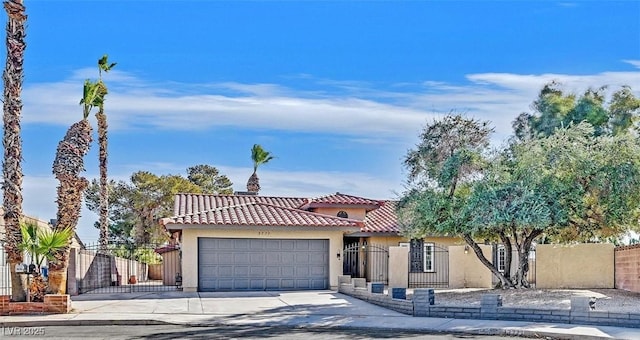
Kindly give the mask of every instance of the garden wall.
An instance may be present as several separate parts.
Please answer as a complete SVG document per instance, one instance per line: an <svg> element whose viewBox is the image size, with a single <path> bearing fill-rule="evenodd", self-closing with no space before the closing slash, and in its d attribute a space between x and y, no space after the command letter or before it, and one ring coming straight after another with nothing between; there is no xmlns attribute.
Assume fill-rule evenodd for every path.
<svg viewBox="0 0 640 340"><path fill-rule="evenodd" d="M614 288L614 244L576 244L568 245L546 244L538 244L536 248L536 288L543 289L582 288Z"/></svg>
<svg viewBox="0 0 640 340"><path fill-rule="evenodd" d="M636 245L624 246L615 248L615 288L640 293L640 244L634 244Z"/></svg>

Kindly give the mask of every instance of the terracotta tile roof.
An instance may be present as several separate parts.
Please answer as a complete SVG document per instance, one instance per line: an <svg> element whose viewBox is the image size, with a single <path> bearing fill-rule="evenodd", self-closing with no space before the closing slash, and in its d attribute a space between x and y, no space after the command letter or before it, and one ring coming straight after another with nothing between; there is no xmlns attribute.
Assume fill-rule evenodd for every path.
<svg viewBox="0 0 640 340"><path fill-rule="evenodd" d="M367 213L364 222L364 227L360 229L363 232L399 232L399 227L397 219L396 210L395 212L397 202L393 201L383 201L380 207Z"/></svg>
<svg viewBox="0 0 640 340"><path fill-rule="evenodd" d="M361 197L344 194L337 192L337 193L320 197L309 199L302 205L297 208L306 209L315 207L338 206L363 206L367 208L367 210L374 209L380 205L380 201L376 200L373 200Z"/></svg>
<svg viewBox="0 0 640 340"><path fill-rule="evenodd" d="M399 231L395 210L395 202L375 200L338 193L311 199L291 197L278 197L251 195L224 195L180 194L176 195L174 210L174 217L162 219L162 224L190 224L250 226L254 225L271 226L296 227L306 226L315 227L359 227L362 232L388 232L395 233ZM365 220L361 221L320 214L306 210L318 205L322 206L333 205L353 205L362 207L368 210Z"/></svg>
<svg viewBox="0 0 640 340"><path fill-rule="evenodd" d="M256 196L244 196L187 195L177 195L176 200L176 209L180 212L170 219L163 219L163 223L215 225L258 226L309 227L362 227L364 222L355 220L335 217L292 208L287 206L296 203L296 199L280 198L268 198ZM263 201L271 201L282 205L267 203Z"/></svg>

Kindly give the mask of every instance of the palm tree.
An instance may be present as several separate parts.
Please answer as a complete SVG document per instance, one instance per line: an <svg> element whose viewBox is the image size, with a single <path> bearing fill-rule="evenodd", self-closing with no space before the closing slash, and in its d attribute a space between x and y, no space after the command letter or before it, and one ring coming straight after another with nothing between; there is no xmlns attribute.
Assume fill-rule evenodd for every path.
<svg viewBox="0 0 640 340"><path fill-rule="evenodd" d="M22 253L18 246L22 240L20 229L20 220L22 216L22 187L23 177L21 164L22 156L22 148L20 119L22 108L21 96L24 73L23 68L25 47L25 24L27 17L25 13L25 7L22 0L3 1L8 17L6 28L6 63L3 76L4 86L3 119L4 123L3 136L4 153L3 172L4 180L2 186L4 193L3 205L6 234L5 250L7 254L10 268L12 288L12 297L14 301L26 301L25 288L21 276L15 270L16 265L22 262Z"/></svg>
<svg viewBox="0 0 640 340"><path fill-rule="evenodd" d="M107 141L107 130L108 126L106 116L104 112L104 101L100 100L98 104L99 109L96 115L98 130L99 158L100 180L100 197L99 220L100 231L99 238L100 250L104 252L108 246L108 233L109 229L108 218L108 191L107 168ZM117 63L108 64L108 56L104 55L98 62L99 72L100 77L99 81L104 89L104 95L107 93L106 87L102 82L102 71L107 72L111 70Z"/></svg>
<svg viewBox="0 0 640 340"><path fill-rule="evenodd" d="M247 183L247 192L258 193L260 189L259 178L257 175L257 170L260 165L267 163L275 157L269 152L265 150L258 144L254 144L251 151L252 151L251 158L253 162L253 172L249 179Z"/></svg>
<svg viewBox="0 0 640 340"><path fill-rule="evenodd" d="M103 104L107 89L101 81L95 82L86 79L83 90L83 97L80 102L83 107L83 119L73 124L68 130L63 140L59 143L53 165L53 173L60 183L57 192L57 222L54 228L60 230L68 228L75 232L79 217L82 204L83 192L87 187L89 183L86 178L79 176L84 169L84 156L88 153L92 139L92 128L87 118L94 107L99 107ZM52 258L49 262L49 292L56 294L66 294L67 270L70 238L65 246L52 252Z"/></svg>
<svg viewBox="0 0 640 340"><path fill-rule="evenodd" d="M42 301L46 290L46 283L40 274L40 269L44 263L44 260L53 260L53 252L64 247L65 247L73 234L71 229L68 228L59 230L41 230L36 223L25 223L21 225L22 242L19 245L19 249L30 254L31 258L31 263L35 265L36 271L33 279L29 288L31 301Z"/></svg>

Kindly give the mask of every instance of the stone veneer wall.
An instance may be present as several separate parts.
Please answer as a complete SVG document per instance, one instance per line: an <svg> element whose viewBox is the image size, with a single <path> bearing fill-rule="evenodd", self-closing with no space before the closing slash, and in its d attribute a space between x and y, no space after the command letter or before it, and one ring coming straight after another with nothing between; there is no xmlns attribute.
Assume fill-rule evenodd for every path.
<svg viewBox="0 0 640 340"><path fill-rule="evenodd" d="M0 315L4 316L13 315L45 314L65 314L71 312L71 301L69 295L45 295L44 302L10 302L10 295L2 295L0 298Z"/></svg>
<svg viewBox="0 0 640 340"><path fill-rule="evenodd" d="M370 293L371 288L363 287L361 283L340 283L339 292L401 313L418 317L426 317L498 320L584 324L629 327L640 328L640 313L622 313L589 309L589 297L576 297L572 298L570 309L544 309L505 307L501 307L501 296L494 294L488 294L483 296L480 307L451 306L441 305L429 305L427 289L415 289L413 300L393 299L385 294Z"/></svg>
<svg viewBox="0 0 640 340"><path fill-rule="evenodd" d="M634 244L636 245L624 246L615 248L615 288L640 293L640 244Z"/></svg>

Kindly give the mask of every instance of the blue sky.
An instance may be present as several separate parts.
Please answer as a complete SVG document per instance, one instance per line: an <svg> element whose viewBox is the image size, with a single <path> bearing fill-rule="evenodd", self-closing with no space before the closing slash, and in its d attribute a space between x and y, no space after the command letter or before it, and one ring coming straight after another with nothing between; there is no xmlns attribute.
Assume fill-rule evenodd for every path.
<svg viewBox="0 0 640 340"><path fill-rule="evenodd" d="M626 83L640 96L640 1L319 1L80 1L26 0L28 19L23 116L25 213L46 220L55 217L55 190L57 183L50 171L56 147L69 125L82 117L79 101L84 79L97 77L96 60L105 53L119 65L103 79L110 88L106 108L110 124L109 173L113 179L127 179L133 171L145 170L160 174L184 174L187 167L198 164L212 164L232 179L236 190L243 190L251 172L250 147L257 142L278 157L259 170L263 195L320 196L338 191L373 198L394 198L403 188L402 157L417 141L419 131L427 122L452 110L492 122L496 128L495 145L509 135L512 118L527 110L544 82L559 80L568 91L580 92L591 86L609 85L613 91ZM77 232L83 240L92 242L98 237L93 225L97 217L85 209ZM86 159L88 179L98 177L96 144Z"/></svg>

